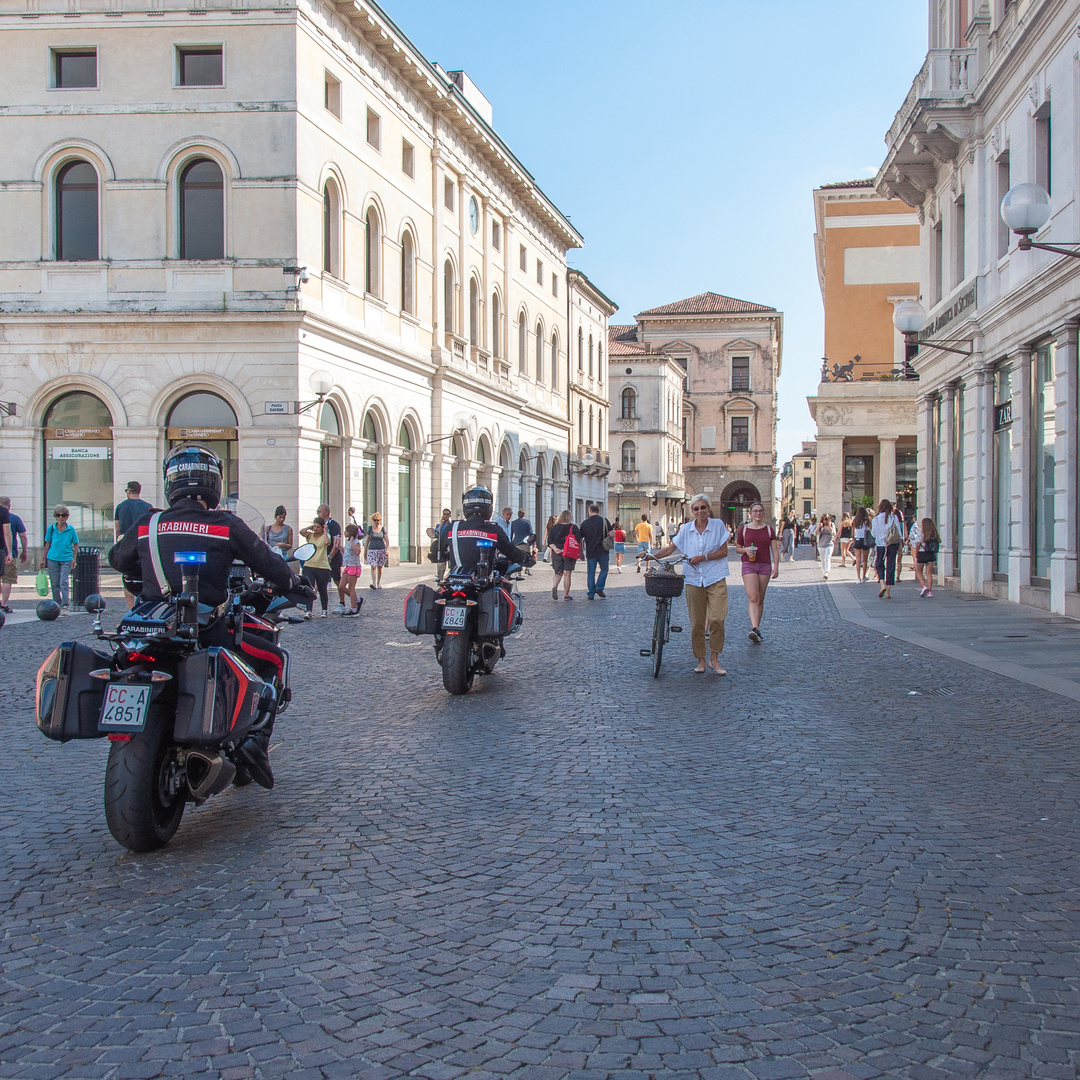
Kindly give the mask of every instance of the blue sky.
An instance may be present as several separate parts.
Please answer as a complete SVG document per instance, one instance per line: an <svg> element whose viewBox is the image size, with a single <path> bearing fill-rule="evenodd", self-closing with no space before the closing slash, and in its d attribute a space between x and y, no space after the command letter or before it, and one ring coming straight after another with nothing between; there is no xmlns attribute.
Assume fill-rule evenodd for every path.
<svg viewBox="0 0 1080 1080"><path fill-rule="evenodd" d="M777 307L785 313L783 368L780 383L778 451L781 464L815 431L804 398L816 389L823 347L822 308L814 263L812 190L823 183L873 175L884 156L883 137L924 59L927 41L927 0L823 0L670 0L668 4L630 0L551 0L530 4L489 0L383 0L383 7L428 58L449 70L463 67L493 105L495 127L542 187L585 237L585 247L568 258L621 306L614 321L631 322L637 311L709 290Z"/></svg>

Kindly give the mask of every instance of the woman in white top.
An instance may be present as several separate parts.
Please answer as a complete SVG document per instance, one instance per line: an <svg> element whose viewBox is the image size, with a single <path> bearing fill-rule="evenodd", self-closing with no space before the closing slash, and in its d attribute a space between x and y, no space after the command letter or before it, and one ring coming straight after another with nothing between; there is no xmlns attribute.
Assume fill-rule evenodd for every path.
<svg viewBox="0 0 1080 1080"><path fill-rule="evenodd" d="M824 581L828 580L831 567L831 559L836 538L836 528L829 514L822 514L816 536L817 547Z"/></svg>
<svg viewBox="0 0 1080 1080"><path fill-rule="evenodd" d="M853 535L852 550L855 556L856 583L863 583L867 580L869 551L874 545L870 528L871 516L865 507L859 507L854 516L852 527Z"/></svg>
<svg viewBox="0 0 1080 1080"><path fill-rule="evenodd" d="M881 586L879 590L879 598L891 599L891 588L895 581L896 560L904 535L904 520L894 512L892 502L883 498L879 504L877 515L871 521L871 528L876 548L876 573Z"/></svg>

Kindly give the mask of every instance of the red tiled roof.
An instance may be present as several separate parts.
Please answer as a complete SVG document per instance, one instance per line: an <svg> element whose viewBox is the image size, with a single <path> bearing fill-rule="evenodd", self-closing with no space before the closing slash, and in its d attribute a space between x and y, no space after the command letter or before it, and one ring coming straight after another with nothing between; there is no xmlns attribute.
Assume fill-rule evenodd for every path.
<svg viewBox="0 0 1080 1080"><path fill-rule="evenodd" d="M650 350L648 346L637 341L637 325L615 325L609 324L608 329L608 357L640 357L649 355Z"/></svg>
<svg viewBox="0 0 1080 1080"><path fill-rule="evenodd" d="M759 313L775 313L775 308L761 305L711 292L706 292L696 296L641 312L638 317L654 315L679 314L689 315Z"/></svg>
<svg viewBox="0 0 1080 1080"><path fill-rule="evenodd" d="M637 341L637 328L636 324L609 324L608 329L608 335L609 341Z"/></svg>
<svg viewBox="0 0 1080 1080"><path fill-rule="evenodd" d="M836 182L824 184L820 186L820 190L825 190L839 188L870 188L874 186L874 180L869 178L864 179L860 179L843 182Z"/></svg>

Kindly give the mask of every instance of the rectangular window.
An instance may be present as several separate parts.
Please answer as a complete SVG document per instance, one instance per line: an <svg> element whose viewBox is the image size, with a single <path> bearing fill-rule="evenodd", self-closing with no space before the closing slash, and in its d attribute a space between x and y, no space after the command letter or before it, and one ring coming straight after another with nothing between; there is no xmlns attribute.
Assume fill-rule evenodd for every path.
<svg viewBox="0 0 1080 1080"><path fill-rule="evenodd" d="M215 46L177 46L177 86L223 86L223 51L221 45Z"/></svg>
<svg viewBox="0 0 1080 1080"><path fill-rule="evenodd" d="M536 275L537 283L542 285L544 278L544 269L542 261L538 259L536 265Z"/></svg>
<svg viewBox="0 0 1080 1080"><path fill-rule="evenodd" d="M994 454L994 573L1008 575L1012 517L1012 449L1011 430L1012 424L1011 367L1005 366L995 371Z"/></svg>
<svg viewBox="0 0 1080 1080"><path fill-rule="evenodd" d="M997 181L996 199L995 205L999 207L1010 187L1010 156L1008 150L998 158L996 165ZM996 216L997 240L997 255L1000 259L1009 251L1010 231L999 212Z"/></svg>
<svg viewBox="0 0 1080 1080"><path fill-rule="evenodd" d="M522 271L527 271L527 250L524 245L520 245L519 256L519 264Z"/></svg>
<svg viewBox="0 0 1080 1080"><path fill-rule="evenodd" d="M455 185L454 180L450 177L446 177L444 181L444 204L447 210L453 211L455 207Z"/></svg>
<svg viewBox="0 0 1080 1080"><path fill-rule="evenodd" d="M379 115L368 108L366 122L366 139L368 144L376 150L381 150L381 123Z"/></svg>
<svg viewBox="0 0 1080 1080"><path fill-rule="evenodd" d="M1050 102L1046 101L1035 113L1035 182L1046 190L1048 194L1052 194L1052 150L1051 109Z"/></svg>
<svg viewBox="0 0 1080 1080"><path fill-rule="evenodd" d="M688 416L682 416L682 443L684 450L689 451L688 438Z"/></svg>
<svg viewBox="0 0 1080 1080"><path fill-rule="evenodd" d="M750 391L750 357L732 357L732 375L731 390Z"/></svg>
<svg viewBox="0 0 1080 1080"><path fill-rule="evenodd" d="M408 142L403 139L402 148L402 171L411 178L414 177L415 162L414 147Z"/></svg>
<svg viewBox="0 0 1080 1080"><path fill-rule="evenodd" d="M552 275L552 292L554 296L558 296L558 275L554 273Z"/></svg>
<svg viewBox="0 0 1080 1080"><path fill-rule="evenodd" d="M97 88L97 64L96 49L83 49L79 50L53 50L53 87L62 89L83 88Z"/></svg>
<svg viewBox="0 0 1080 1080"><path fill-rule="evenodd" d="M492 247L496 250L500 250L501 246L501 224L497 221L492 221Z"/></svg>
<svg viewBox="0 0 1080 1080"><path fill-rule="evenodd" d="M812 512L812 504L811 500L803 500L803 512L804 516L808 517Z"/></svg>
<svg viewBox="0 0 1080 1080"><path fill-rule="evenodd" d="M341 119L341 82L329 72L324 72L324 107L337 118Z"/></svg>
<svg viewBox="0 0 1080 1080"><path fill-rule="evenodd" d="M940 220L932 229L932 280L931 284L932 292L932 304L935 305L940 302L943 296L943 285L944 257L942 224Z"/></svg>
<svg viewBox="0 0 1080 1080"><path fill-rule="evenodd" d="M731 421L731 452L747 452L749 448L749 417L733 417Z"/></svg>
<svg viewBox="0 0 1080 1080"><path fill-rule="evenodd" d="M812 465L811 461L807 460L804 460L803 465L804 469L811 469Z"/></svg>
<svg viewBox="0 0 1080 1080"><path fill-rule="evenodd" d="M803 481L803 490L812 490L813 486L813 482L812 477L804 476Z"/></svg>
<svg viewBox="0 0 1080 1080"><path fill-rule="evenodd" d="M1032 576L1049 579L1051 557L1054 551L1056 432L1054 372L1055 346L1051 343L1038 349L1032 368L1033 381L1032 394L1033 421L1031 514L1032 522Z"/></svg>
<svg viewBox="0 0 1080 1080"><path fill-rule="evenodd" d="M960 196L954 206L954 283L958 285L963 282L966 275L966 208L964 196Z"/></svg>

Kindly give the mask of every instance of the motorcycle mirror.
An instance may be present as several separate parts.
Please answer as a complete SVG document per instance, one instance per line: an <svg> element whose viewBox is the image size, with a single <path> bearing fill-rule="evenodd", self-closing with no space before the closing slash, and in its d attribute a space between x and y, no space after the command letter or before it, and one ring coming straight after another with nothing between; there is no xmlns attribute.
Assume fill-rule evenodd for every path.
<svg viewBox="0 0 1080 1080"><path fill-rule="evenodd" d="M105 599L99 594L95 593L89 595L84 602L84 607L87 612L96 615L105 610L107 605Z"/></svg>
<svg viewBox="0 0 1080 1080"><path fill-rule="evenodd" d="M312 543L306 543L296 548L292 554L292 558L301 563L303 563L310 559L316 552L316 546Z"/></svg>

